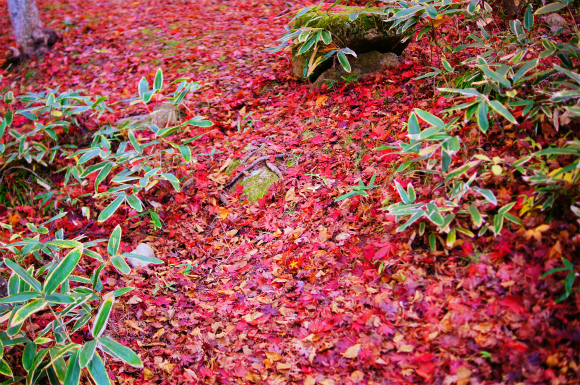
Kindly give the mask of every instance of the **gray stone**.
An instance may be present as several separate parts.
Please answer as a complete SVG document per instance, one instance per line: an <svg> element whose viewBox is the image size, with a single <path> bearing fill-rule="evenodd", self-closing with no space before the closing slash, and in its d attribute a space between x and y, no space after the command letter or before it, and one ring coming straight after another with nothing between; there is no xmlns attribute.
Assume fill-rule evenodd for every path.
<svg viewBox="0 0 580 385"><path fill-rule="evenodd" d="M150 115L151 119L151 123L161 128L165 127L172 122L178 121L180 118L180 114L179 107L170 102L165 102L160 105L156 107Z"/></svg>
<svg viewBox="0 0 580 385"><path fill-rule="evenodd" d="M140 255L146 257L151 258L155 258L155 253L151 246L144 243L140 243L131 253ZM133 268L140 268L145 267L151 264L151 263L146 262L131 258L126 258L127 263Z"/></svg>
<svg viewBox="0 0 580 385"><path fill-rule="evenodd" d="M378 51L372 51L370 52L360 54L357 58L350 59L349 61L351 65L351 72L349 73L344 70L341 65L337 63L334 68L331 68L322 73L313 84L313 87L320 87L326 82L344 81L344 78L353 76L357 79L382 71L384 68L393 67L398 67L400 63L397 55L390 52L382 54Z"/></svg>
<svg viewBox="0 0 580 385"><path fill-rule="evenodd" d="M568 24L564 17L560 15L555 13L551 13L543 18L546 23L550 27L553 32L557 32L559 30L568 26Z"/></svg>
<svg viewBox="0 0 580 385"><path fill-rule="evenodd" d="M179 107L170 102L165 102L157 106L156 106L151 114L138 115L120 119L115 122L115 126L119 127L128 122L128 124L134 126L144 124L153 124L162 129L172 122L180 120L181 116L179 109Z"/></svg>

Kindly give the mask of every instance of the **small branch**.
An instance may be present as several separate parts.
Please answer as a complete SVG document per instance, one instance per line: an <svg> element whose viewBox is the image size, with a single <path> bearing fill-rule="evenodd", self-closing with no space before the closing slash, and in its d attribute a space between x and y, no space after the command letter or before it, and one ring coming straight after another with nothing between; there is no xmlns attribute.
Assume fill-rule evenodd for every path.
<svg viewBox="0 0 580 385"><path fill-rule="evenodd" d="M288 154L269 155L260 157L254 161L245 168L242 170L232 178L229 182L224 185L224 188L228 188L232 186L236 181L248 171L250 170L260 163L266 161L272 156L273 156L277 159L282 159L286 156L294 155L296 154L286 153Z"/></svg>
<svg viewBox="0 0 580 385"><path fill-rule="evenodd" d="M266 166L272 171L277 174L278 177L280 181L283 179L283 175L279 168L273 164L269 162L266 162Z"/></svg>
<svg viewBox="0 0 580 385"><path fill-rule="evenodd" d="M242 165L246 163L249 159L252 156L256 153L262 150L262 149L266 146L262 145L260 147L252 151L246 155L240 163L240 165Z"/></svg>
<svg viewBox="0 0 580 385"><path fill-rule="evenodd" d="M21 166L13 166L3 171L1 176L0 177L0 185L1 185L4 179L7 172L14 169L23 169L33 174L38 178L43 181L45 181L45 179L41 177L33 171L25 167Z"/></svg>

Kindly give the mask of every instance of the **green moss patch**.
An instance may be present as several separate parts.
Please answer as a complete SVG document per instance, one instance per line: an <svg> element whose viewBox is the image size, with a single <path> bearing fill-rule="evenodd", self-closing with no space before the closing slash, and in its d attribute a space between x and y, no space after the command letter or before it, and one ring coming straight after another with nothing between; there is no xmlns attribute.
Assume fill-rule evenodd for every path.
<svg viewBox="0 0 580 385"><path fill-rule="evenodd" d="M251 202L256 202L265 196L269 188L278 181L278 176L266 167L258 168L253 170L250 175L240 180L240 181L235 184L243 186L244 193Z"/></svg>

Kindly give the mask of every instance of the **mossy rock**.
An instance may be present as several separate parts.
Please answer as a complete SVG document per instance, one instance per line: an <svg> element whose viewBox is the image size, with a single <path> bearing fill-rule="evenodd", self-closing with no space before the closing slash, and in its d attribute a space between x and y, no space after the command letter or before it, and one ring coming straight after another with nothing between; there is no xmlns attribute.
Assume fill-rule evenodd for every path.
<svg viewBox="0 0 580 385"><path fill-rule="evenodd" d="M224 171L227 175L230 175L237 169L241 162L241 159L237 158L234 158L230 164L228 165Z"/></svg>
<svg viewBox="0 0 580 385"><path fill-rule="evenodd" d="M235 184L243 186L244 193L249 201L256 202L265 196L269 188L278 181L278 177L276 173L273 172L265 166L263 167L254 169L249 176L245 177Z"/></svg>
<svg viewBox="0 0 580 385"><path fill-rule="evenodd" d="M373 7L361 7L337 6L328 11L324 11L316 8L296 19L294 23L294 29L306 27L319 28L332 32L332 43L339 48L349 48L358 54L374 51L382 53L393 52L399 56L410 42L409 36L415 32L410 29L408 35L397 34L394 30L390 29L393 23L384 21L388 16L383 13L383 8ZM294 75L299 78L303 78L303 71L305 63L311 58L312 51L306 52L300 55L296 54L301 44L293 46L292 53L292 70ZM313 82L323 72L332 66L334 59L330 58L318 66L310 78ZM359 14L355 20L350 20L350 14ZM325 55L324 51L318 55ZM322 43L318 42L320 48Z"/></svg>
<svg viewBox="0 0 580 385"><path fill-rule="evenodd" d="M365 53L359 54L357 58L350 60L351 68L351 72L347 73L341 66L330 68L321 74L313 84L313 87L320 87L326 82L332 83L335 82L342 82L349 77L353 77L358 80L368 75L376 73L386 68L398 67L400 63L396 54L389 52L383 54L377 51L372 51Z"/></svg>

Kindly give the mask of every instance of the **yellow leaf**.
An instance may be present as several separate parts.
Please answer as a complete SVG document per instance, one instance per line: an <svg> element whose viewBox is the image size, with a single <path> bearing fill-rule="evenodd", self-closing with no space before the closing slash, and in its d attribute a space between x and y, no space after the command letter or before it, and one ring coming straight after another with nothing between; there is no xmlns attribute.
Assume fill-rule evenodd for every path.
<svg viewBox="0 0 580 385"><path fill-rule="evenodd" d="M538 242L541 241L542 237L542 233L548 230L549 230L550 226L545 224L541 225L534 229L527 230L526 233L526 239L531 239L532 237L538 241Z"/></svg>
<svg viewBox="0 0 580 385"><path fill-rule="evenodd" d="M361 349L361 345L359 344L357 344L350 347L343 353L342 352L343 357L348 358L356 358L358 355Z"/></svg>
<svg viewBox="0 0 580 385"><path fill-rule="evenodd" d="M280 353L267 351L265 352L268 359L273 362L281 361L282 360L282 356L279 354Z"/></svg>
<svg viewBox="0 0 580 385"><path fill-rule="evenodd" d="M282 362L278 363L276 367L278 371L279 370L288 370L292 368L292 364L290 363L280 363Z"/></svg>
<svg viewBox="0 0 580 385"><path fill-rule="evenodd" d="M148 368L144 368L143 370L144 374L144 380L148 381L149 380L154 377L154 373L149 369Z"/></svg>
<svg viewBox="0 0 580 385"><path fill-rule="evenodd" d="M443 15L441 15L436 18L430 21L429 24L431 24L432 27L436 27L443 23L447 22L447 21L451 20L451 18Z"/></svg>
<svg viewBox="0 0 580 385"><path fill-rule="evenodd" d="M225 208L220 206L220 207L217 208L218 214L217 213L218 218L222 219L226 219L228 215L229 213L230 215L230 211L229 211Z"/></svg>
<svg viewBox="0 0 580 385"><path fill-rule="evenodd" d="M166 329L162 328L161 329L157 331L154 335L154 338L158 338L162 336L164 333L165 335L165 330Z"/></svg>
<svg viewBox="0 0 580 385"><path fill-rule="evenodd" d="M360 383L362 382L364 378L364 373L358 369L351 374L351 380L356 383Z"/></svg>
<svg viewBox="0 0 580 385"><path fill-rule="evenodd" d="M51 113L53 116L58 117L62 116L63 115L62 111L58 110L53 110Z"/></svg>
<svg viewBox="0 0 580 385"><path fill-rule="evenodd" d="M492 169L493 174L497 176L501 175L503 170L502 171L502 167L498 165L493 165L491 169Z"/></svg>
<svg viewBox="0 0 580 385"><path fill-rule="evenodd" d="M296 198L294 186L287 191L287 192L285 196L285 201L291 201L295 199Z"/></svg>
<svg viewBox="0 0 580 385"><path fill-rule="evenodd" d="M463 367L458 368L457 373L456 375L458 379L457 382L458 385L467 385L468 382L471 374L471 370L467 368L462 366Z"/></svg>
<svg viewBox="0 0 580 385"><path fill-rule="evenodd" d="M320 95L316 100L316 106L321 107L319 106L324 106L329 98L327 95Z"/></svg>
<svg viewBox="0 0 580 385"><path fill-rule="evenodd" d="M401 345L399 349L398 348L398 352L401 352L408 353L412 352L414 348L413 345L409 345L405 344L406 345Z"/></svg>
<svg viewBox="0 0 580 385"><path fill-rule="evenodd" d="M13 212L13 213L9 215L8 220L9 223L13 226L15 226L20 220L19 216L17 212Z"/></svg>

